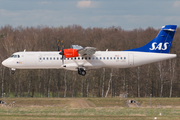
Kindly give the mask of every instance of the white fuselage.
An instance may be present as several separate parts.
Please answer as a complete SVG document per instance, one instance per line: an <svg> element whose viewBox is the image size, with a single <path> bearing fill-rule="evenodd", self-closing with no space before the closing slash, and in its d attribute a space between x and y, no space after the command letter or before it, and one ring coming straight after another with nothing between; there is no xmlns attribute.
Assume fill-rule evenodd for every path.
<svg viewBox="0 0 180 120"><path fill-rule="evenodd" d="M153 53L147 52L143 52L123 51L97 51L96 53L89 57L83 57L65 58L64 60L64 64L62 64L62 57L57 50L57 53L56 51L52 52L45 51L43 52L17 52L12 55L19 55L19 57L11 57L3 61L2 64L10 68L17 69L59 69L63 68L64 69L77 71L79 67L83 67L86 70L90 69L105 68L126 68L138 66L163 60L171 59L176 57L176 54Z"/></svg>

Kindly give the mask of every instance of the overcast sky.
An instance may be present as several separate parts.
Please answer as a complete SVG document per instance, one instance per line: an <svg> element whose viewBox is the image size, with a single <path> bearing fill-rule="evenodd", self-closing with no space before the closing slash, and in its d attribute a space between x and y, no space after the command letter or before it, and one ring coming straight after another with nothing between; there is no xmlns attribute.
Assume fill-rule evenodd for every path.
<svg viewBox="0 0 180 120"><path fill-rule="evenodd" d="M107 28L113 26L117 27L121 27L126 30L131 30L135 28L146 28L148 27L161 28L161 26L168 24L175 24L180 26L180 0L120 0L89 0L91 1L83 0L0 0L0 26L4 26L8 24L14 27L19 26L33 26L35 27L39 25L45 25L51 27L51 26L55 27L66 26L75 24L80 25L84 28L93 27L98 27Z"/></svg>

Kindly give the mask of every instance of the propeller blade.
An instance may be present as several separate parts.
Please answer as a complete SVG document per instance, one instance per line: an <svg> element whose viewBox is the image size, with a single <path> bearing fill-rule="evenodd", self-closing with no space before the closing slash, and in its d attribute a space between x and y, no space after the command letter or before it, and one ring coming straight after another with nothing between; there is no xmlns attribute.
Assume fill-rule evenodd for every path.
<svg viewBox="0 0 180 120"><path fill-rule="evenodd" d="M64 54L62 57L62 63L64 66Z"/></svg>
<svg viewBox="0 0 180 120"><path fill-rule="evenodd" d="M59 40L57 40L58 50L59 51L60 51L59 47L60 45Z"/></svg>
<svg viewBox="0 0 180 120"><path fill-rule="evenodd" d="M62 64L64 64L64 48L63 39L61 42L61 50L60 55L62 55Z"/></svg>

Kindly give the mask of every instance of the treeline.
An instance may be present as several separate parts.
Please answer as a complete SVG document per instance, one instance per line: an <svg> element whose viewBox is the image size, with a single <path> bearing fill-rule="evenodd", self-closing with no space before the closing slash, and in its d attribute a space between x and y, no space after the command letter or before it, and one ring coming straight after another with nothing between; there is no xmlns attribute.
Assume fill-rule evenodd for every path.
<svg viewBox="0 0 180 120"><path fill-rule="evenodd" d="M87 71L86 77L81 76L76 72L68 71L61 69L51 69L29 70L16 70L16 72L13 76L10 69L1 65L0 74L1 81L0 82L0 97L15 97L100 97L113 96L142 97L147 97L151 95L157 97L180 97L180 64L179 60L180 50L180 28L177 28L171 48L170 53L177 54L177 58L170 60L160 62L127 69L110 69L106 68ZM15 52L24 50L29 51L57 51L57 40L64 40L64 46L67 48L74 44L80 45L84 47L89 46L96 47L100 51L104 51L107 49L110 51L119 51L139 47L144 45L154 38L158 34L159 30L154 29L150 27L146 29L142 29L140 28L129 31L121 29L121 27L97 28L89 28L85 29L77 25L73 25L66 27L59 27L57 28L44 26L30 27L24 27L20 26L15 28L9 25L0 28L0 58L1 62L10 56Z"/></svg>

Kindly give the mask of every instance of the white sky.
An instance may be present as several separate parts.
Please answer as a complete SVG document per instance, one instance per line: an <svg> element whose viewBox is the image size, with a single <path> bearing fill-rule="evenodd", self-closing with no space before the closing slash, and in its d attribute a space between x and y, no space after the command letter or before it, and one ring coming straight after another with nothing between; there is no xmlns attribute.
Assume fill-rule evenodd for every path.
<svg viewBox="0 0 180 120"><path fill-rule="evenodd" d="M88 0L44 0L0 0L0 26L4 26L8 24L14 27L19 26L33 26L35 27L39 25L45 25L51 27L51 26L55 27L66 26L75 24L80 25L84 28L93 27L98 27L107 28L113 26L117 27L121 27L126 30L130 30L136 28L146 28L148 27L161 28L161 26L168 24L175 24L180 26L180 0Z"/></svg>

